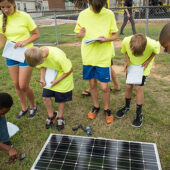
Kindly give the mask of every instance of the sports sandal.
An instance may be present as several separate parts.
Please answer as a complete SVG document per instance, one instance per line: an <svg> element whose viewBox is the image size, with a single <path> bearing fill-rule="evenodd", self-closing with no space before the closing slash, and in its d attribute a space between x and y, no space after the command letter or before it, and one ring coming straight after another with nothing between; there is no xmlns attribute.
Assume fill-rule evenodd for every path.
<svg viewBox="0 0 170 170"><path fill-rule="evenodd" d="M107 109L108 110L104 110L104 114L106 115L106 123L109 124L113 122L114 118L111 112L111 110Z"/></svg>
<svg viewBox="0 0 170 170"><path fill-rule="evenodd" d="M91 95L90 91L85 90L85 91L82 92L82 96L91 96Z"/></svg>
<svg viewBox="0 0 170 170"><path fill-rule="evenodd" d="M53 126L55 119L58 115L58 112L56 110L53 114L53 117L52 118L48 117L47 116L46 123L46 129L48 129Z"/></svg>
<svg viewBox="0 0 170 170"><path fill-rule="evenodd" d="M91 110L88 114L88 118L91 119L95 119L95 118L97 115L100 109L100 107L96 108L97 107L93 106L92 111Z"/></svg>
<svg viewBox="0 0 170 170"><path fill-rule="evenodd" d="M57 124L56 129L59 131L63 130L65 126L65 122L64 118L57 118Z"/></svg>

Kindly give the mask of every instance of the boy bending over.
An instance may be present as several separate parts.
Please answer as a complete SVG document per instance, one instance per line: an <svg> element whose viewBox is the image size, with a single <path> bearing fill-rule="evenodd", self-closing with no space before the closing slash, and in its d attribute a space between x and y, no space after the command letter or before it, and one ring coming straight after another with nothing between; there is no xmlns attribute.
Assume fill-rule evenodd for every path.
<svg viewBox="0 0 170 170"><path fill-rule="evenodd" d="M117 111L116 116L118 118L122 118L130 109L130 105L132 94L132 90L134 86L136 90L136 116L133 122L132 121L132 126L136 127L140 127L142 124L143 117L142 112L142 107L144 99L143 88L144 85L147 77L150 73L150 70L152 65L154 61L155 54L159 54L160 50L160 46L159 42L149 38L150 37L145 37L145 35L139 33L132 36L126 37L124 39L122 43L122 47L121 52L125 54L126 58L125 71L127 71L128 66L131 65L142 65L144 68L142 82L140 85L126 84L125 99L125 106L121 108L121 109Z"/></svg>
<svg viewBox="0 0 170 170"><path fill-rule="evenodd" d="M46 129L50 128L53 124L56 117L57 117L57 129L60 130L64 129L65 121L63 117L65 102L73 100L72 99L72 91L74 86L73 81L73 77L72 72L73 70L71 61L67 58L64 52L56 47L51 47L47 46L45 47L40 47L42 48L34 47L28 48L25 53L26 60L28 64L32 67L38 66L36 67L40 68L40 85L45 88L43 88L43 94L42 94L45 106L47 110L48 114L48 116L46 120ZM51 82L52 87L45 87L46 83L45 80L45 76L46 68L51 68L49 69L57 70L57 76L55 80ZM58 112L54 111L52 104L52 100L51 99L53 96L58 104Z"/></svg>

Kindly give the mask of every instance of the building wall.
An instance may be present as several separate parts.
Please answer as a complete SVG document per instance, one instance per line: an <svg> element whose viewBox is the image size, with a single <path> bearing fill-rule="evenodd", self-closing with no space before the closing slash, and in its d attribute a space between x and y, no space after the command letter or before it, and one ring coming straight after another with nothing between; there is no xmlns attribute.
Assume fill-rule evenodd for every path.
<svg viewBox="0 0 170 170"><path fill-rule="evenodd" d="M48 0L43 0L43 10L48 11L49 9L49 7Z"/></svg>
<svg viewBox="0 0 170 170"><path fill-rule="evenodd" d="M49 10L60 9L65 9L65 4L63 0L48 0L49 8Z"/></svg>

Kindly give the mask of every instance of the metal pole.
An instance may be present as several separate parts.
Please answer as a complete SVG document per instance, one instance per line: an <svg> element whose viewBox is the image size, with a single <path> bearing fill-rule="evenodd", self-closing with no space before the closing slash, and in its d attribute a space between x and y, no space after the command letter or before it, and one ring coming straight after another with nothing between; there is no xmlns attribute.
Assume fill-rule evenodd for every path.
<svg viewBox="0 0 170 170"><path fill-rule="evenodd" d="M54 13L55 22L56 32L56 44L58 44L58 40L57 27L57 23L56 14L56 10Z"/></svg>
<svg viewBox="0 0 170 170"><path fill-rule="evenodd" d="M149 0L147 0L146 14L145 18L146 16L146 27L145 34L147 37L148 33L148 27L149 13L149 6L148 8L149 4Z"/></svg>

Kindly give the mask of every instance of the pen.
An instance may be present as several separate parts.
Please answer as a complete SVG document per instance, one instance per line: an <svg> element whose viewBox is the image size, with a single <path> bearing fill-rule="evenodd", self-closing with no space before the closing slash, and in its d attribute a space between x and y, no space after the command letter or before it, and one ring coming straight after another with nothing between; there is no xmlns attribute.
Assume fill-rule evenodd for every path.
<svg viewBox="0 0 170 170"><path fill-rule="evenodd" d="M82 27L78 22L78 26L82 28Z"/></svg>
<svg viewBox="0 0 170 170"><path fill-rule="evenodd" d="M42 81L36 80L34 81L41 83L42 83Z"/></svg>

